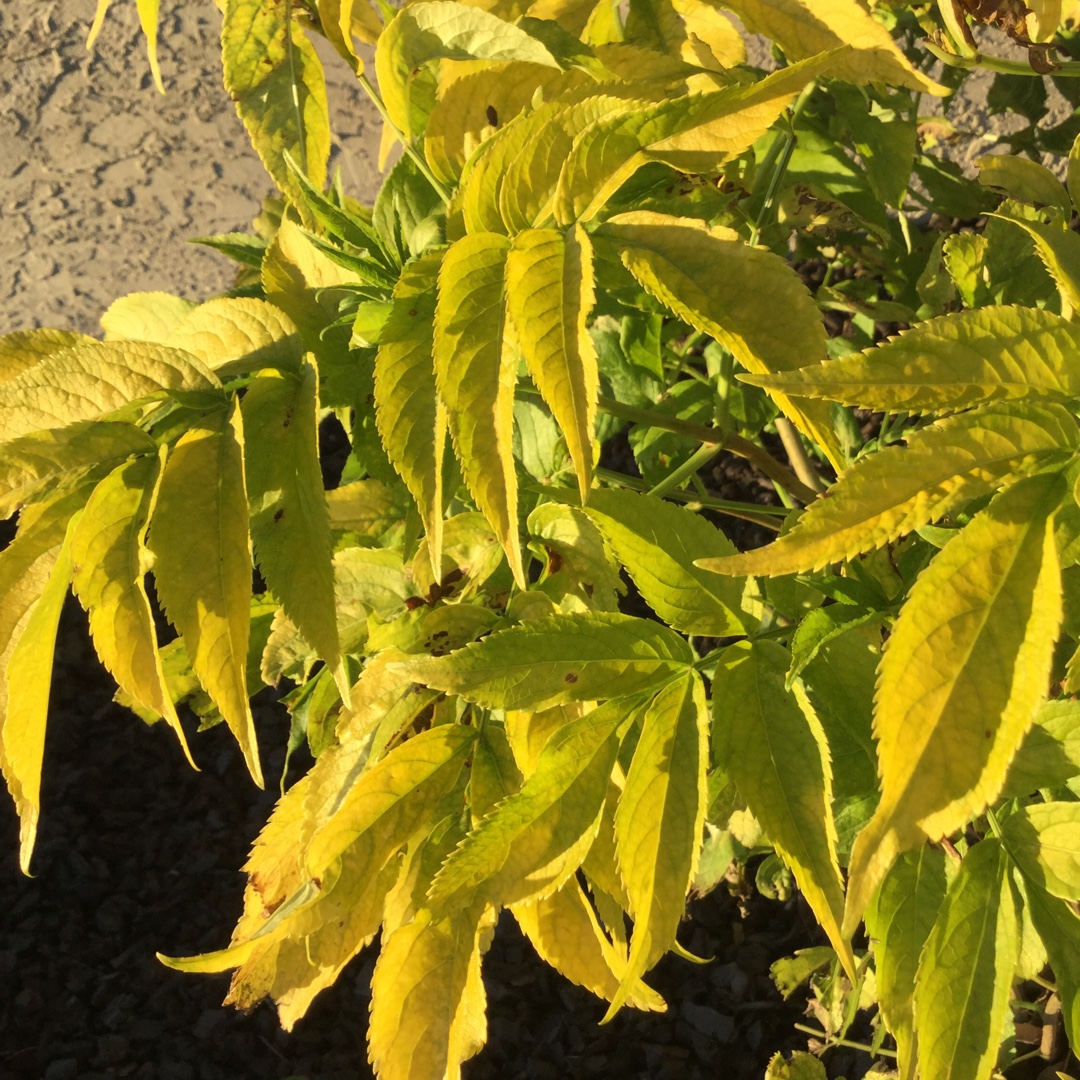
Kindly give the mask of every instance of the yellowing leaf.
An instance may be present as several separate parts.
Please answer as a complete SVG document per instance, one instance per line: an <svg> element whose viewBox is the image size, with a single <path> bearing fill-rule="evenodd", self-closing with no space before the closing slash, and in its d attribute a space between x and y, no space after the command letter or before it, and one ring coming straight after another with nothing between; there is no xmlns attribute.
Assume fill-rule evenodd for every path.
<svg viewBox="0 0 1080 1080"><path fill-rule="evenodd" d="M535 770L519 791L500 802L462 842L436 876L427 897L435 912L471 906L476 898L498 908L546 896L563 886L581 863L595 835L608 784L623 735L640 707L639 699L612 701L567 724L551 737L540 756Z"/></svg>
<svg viewBox="0 0 1080 1080"><path fill-rule="evenodd" d="M109 422L75 424L62 429L33 432L0 446L0 516L10 516L26 501L41 501L43 497L79 482L96 466L102 466L135 454L155 451L153 440L133 424Z"/></svg>
<svg viewBox="0 0 1080 1080"><path fill-rule="evenodd" d="M486 1040L486 997L480 975L482 908L467 908L436 919L429 910L421 910L412 921L398 928L384 940L372 980L372 1002L369 1041L369 1054L380 1080L417 1080L420 1076L461 1080L461 1063L479 1052Z"/></svg>
<svg viewBox="0 0 1080 1080"><path fill-rule="evenodd" d="M566 72L540 64L516 62L489 64L481 70L471 72L440 88L437 100L424 134L424 153L435 174L444 183L455 184L461 176L465 163L481 143L530 104L538 86L549 100L566 90L591 80L581 71Z"/></svg>
<svg viewBox="0 0 1080 1080"><path fill-rule="evenodd" d="M213 390L221 386L217 378L195 357L179 350L152 344L133 342L90 342L52 353L30 368L0 384L0 412L5 416L0 441L6 442L33 431L48 428L59 428L82 421L97 419L137 401L173 391Z"/></svg>
<svg viewBox="0 0 1080 1080"><path fill-rule="evenodd" d="M1070 901L1080 900L1080 803L1050 802L1023 807L1003 821L1002 841L1009 854L1028 878L1051 895Z"/></svg>
<svg viewBox="0 0 1080 1080"><path fill-rule="evenodd" d="M251 381L240 405L245 429L245 472L250 511L250 530L259 567L270 590L279 601L285 612L331 670L336 670L339 658L329 515L324 494L318 451L318 402L316 369L309 363L304 363L298 376L263 374Z"/></svg>
<svg viewBox="0 0 1080 1080"><path fill-rule="evenodd" d="M627 960L610 942L599 925L596 914L576 879L571 879L557 891L544 898L515 906L512 911L522 930L543 960L572 982L609 1001L615 996ZM639 980L626 999L627 1004L646 1011L666 1012L666 1005L661 996Z"/></svg>
<svg viewBox="0 0 1080 1080"><path fill-rule="evenodd" d="M845 44L854 48L854 54L838 66L834 76L858 83L887 83L926 93L944 95L948 93L945 87L914 69L893 41L887 29L873 18L856 0L724 0L724 5L734 11L752 32L762 34L775 40L793 62Z"/></svg>
<svg viewBox="0 0 1080 1080"><path fill-rule="evenodd" d="M853 932L870 898L898 853L959 829L998 796L1008 769L1046 694L1052 655L1062 616L1061 583L1053 532L1053 515L1063 496L1060 477L1049 475L1024 479L1002 493L941 551L918 578L889 639L879 671L875 720L882 798L873 819L857 838L851 855L845 932Z"/></svg>
<svg viewBox="0 0 1080 1080"><path fill-rule="evenodd" d="M542 43L517 26L479 8L448 0L412 3L393 19L380 37L376 49L375 65L381 94L392 121L407 138L419 135L432 109L425 103L418 106L416 84L417 71L437 59L519 61L557 68L557 61Z"/></svg>
<svg viewBox="0 0 1080 1080"><path fill-rule="evenodd" d="M71 578L70 528L56 553L34 562L36 594L24 611L0 655L4 696L0 713L0 764L19 817L20 852L19 861L22 872L28 875L41 808L40 788L56 634L61 611ZM17 607L23 607L31 595L16 582L16 605L5 602L5 616L18 615ZM38 574L47 567L47 575L42 581Z"/></svg>
<svg viewBox="0 0 1080 1080"><path fill-rule="evenodd" d="M1019 949L1016 908L1008 872L1008 861L998 841L988 838L974 846L965 857L922 952L914 987L914 1010L920 1075L945 1080L990 1080L998 1054L999 1044L1008 1011L1010 989Z"/></svg>
<svg viewBox="0 0 1080 1080"><path fill-rule="evenodd" d="M1080 702L1074 699L1059 699L1046 702L1037 714L1035 722L1010 765L1005 785L1000 797L1007 798L1029 795L1041 788L1055 788L1080 774Z"/></svg>
<svg viewBox="0 0 1080 1080"><path fill-rule="evenodd" d="M668 625L683 633L723 637L744 634L748 625L741 609L742 582L723 581L694 565L696 560L735 553L731 541L701 516L655 497L614 489L601 489L593 492L586 513L594 520L644 598Z"/></svg>
<svg viewBox="0 0 1080 1080"><path fill-rule="evenodd" d="M1022 202L1060 208L1067 216L1071 216L1071 201L1065 187L1050 169L1038 162L1015 155L990 154L975 160L979 170L979 182L986 186L999 189Z"/></svg>
<svg viewBox="0 0 1080 1080"><path fill-rule="evenodd" d="M448 693L454 693L486 707L537 711L568 702L604 700L648 691L685 672L694 657L684 639L656 623L619 614L597 613L544 618L499 632L444 657L411 660L406 669L415 680Z"/></svg>
<svg viewBox="0 0 1080 1080"><path fill-rule="evenodd" d="M152 614L144 582L150 558L144 542L160 470L159 458L149 455L121 464L96 486L70 539L70 554L73 567L73 591L89 614L90 629L97 653L122 690L144 708L167 719L191 762L185 736L165 681Z"/></svg>
<svg viewBox="0 0 1080 1080"><path fill-rule="evenodd" d="M506 259L506 282L508 313L515 324L517 337L531 376L561 428L576 469L581 499L587 500L592 485L593 447L599 377L595 348L586 324L595 301L591 243L585 230L578 226L564 232L548 229L530 229L516 235Z"/></svg>
<svg viewBox="0 0 1080 1080"><path fill-rule="evenodd" d="M1080 370L1073 360L1080 346L1080 327L1048 311L1031 308L997 306L934 318L860 354L786 374L746 376L745 381L790 395L827 398L879 411L950 411L985 402L1038 396L1068 403L1080 395Z"/></svg>
<svg viewBox="0 0 1080 1080"><path fill-rule="evenodd" d="M439 271L439 296L435 316L433 356L438 393L448 412L449 427L466 484L503 546L518 585L525 588L517 515L517 481L512 449L514 388L517 377L517 353L508 337L504 307L504 273L509 243L506 237L489 232L463 237L447 251Z"/></svg>
<svg viewBox="0 0 1080 1080"><path fill-rule="evenodd" d="M855 962L850 946L841 935L844 895L836 851L837 838L832 806L832 767L824 730L799 681L790 692L784 687L791 657L780 645L767 641L734 644L721 655L713 683L714 720L713 735L717 760L728 771L741 796L791 870L810 907L838 953L850 977L854 978Z"/></svg>
<svg viewBox="0 0 1080 1080"><path fill-rule="evenodd" d="M743 244L733 232L687 224L688 220L647 211L613 217L596 234L614 242L620 257L639 284L687 322L726 345L745 369L758 373L788 371L804 365L809 357L824 355L825 331L817 305L792 269L775 254ZM816 403L793 403L783 394L773 394L778 405L802 431L822 447L837 468L845 460L833 429L830 408ZM782 320L776 318L777 305L785 312Z"/></svg>
<svg viewBox="0 0 1080 1080"><path fill-rule="evenodd" d="M173 327L167 341L170 346L184 350L199 358L209 369L232 375L271 366L296 371L302 359L302 348L296 325L281 309L263 300L243 297L222 298L218 297L198 306Z"/></svg>
<svg viewBox="0 0 1080 1080"><path fill-rule="evenodd" d="M163 344L168 344L168 338L173 329L194 306L192 302L164 292L139 292L126 295L114 301L100 318L106 340L132 340Z"/></svg>
<svg viewBox="0 0 1080 1080"><path fill-rule="evenodd" d="M32 367L48 356L76 345L91 343L95 340L85 335L67 331L48 329L32 329L0 336L0 384L4 383Z"/></svg>
<svg viewBox="0 0 1080 1080"><path fill-rule="evenodd" d="M349 483L325 493L332 529L354 532L377 539L403 521L406 515L407 497L401 489L387 486L375 480L368 479Z"/></svg>
<svg viewBox="0 0 1080 1080"><path fill-rule="evenodd" d="M962 507L966 503L1062 458L1079 442L1076 421L1063 406L1005 402L943 419L906 437L906 446L891 446L865 458L843 472L828 493L811 504L792 530L770 545L752 552L706 561L703 565L720 573L781 575L816 570L884 545Z"/></svg>
<svg viewBox="0 0 1080 1080"><path fill-rule="evenodd" d="M156 588L169 619L182 636L196 674L237 739L255 782L263 786L256 736L248 698L246 675L252 571L248 537L248 519L243 462L243 437L238 407L208 414L182 436L168 457L150 530L149 545L155 556L154 573Z"/></svg>
<svg viewBox="0 0 1080 1080"><path fill-rule="evenodd" d="M944 852L928 844L900 856L889 872L867 916L867 931L873 943L878 1000L887 1028L896 1040L901 1076L908 1080L915 1075L915 1056L913 1000L920 953L933 927L945 898L947 886Z"/></svg>
<svg viewBox="0 0 1080 1080"><path fill-rule="evenodd" d="M405 482L416 503L425 526L429 556L433 567L441 566L443 518L443 467L447 429L446 408L436 394L433 352L437 277L442 255L424 255L407 265L394 291L393 305L383 329L375 362L375 388L376 422L386 454Z"/></svg>
<svg viewBox="0 0 1080 1080"><path fill-rule="evenodd" d="M707 732L707 705L702 681L696 672L663 687L648 706L615 817L616 852L634 926L628 961L605 1019L610 1019L625 1003L640 979L675 943L677 929L685 912L686 897L697 867L706 808Z"/></svg>
<svg viewBox="0 0 1080 1080"><path fill-rule="evenodd" d="M379 866L420 827L431 824L441 799L456 787L466 756L475 740L475 730L457 725L439 725L407 741L362 774L358 780L336 797L322 814L303 859L308 875L317 876L360 837L370 834L380 857L373 861Z"/></svg>
<svg viewBox="0 0 1080 1080"><path fill-rule="evenodd" d="M316 188L323 189L330 146L327 98L323 70L317 54L295 19L287 19L288 11L283 0L227 0L222 28L222 52L225 88L232 97L254 147L268 172L285 194L302 204L301 192L285 161L285 154L289 154Z"/></svg>

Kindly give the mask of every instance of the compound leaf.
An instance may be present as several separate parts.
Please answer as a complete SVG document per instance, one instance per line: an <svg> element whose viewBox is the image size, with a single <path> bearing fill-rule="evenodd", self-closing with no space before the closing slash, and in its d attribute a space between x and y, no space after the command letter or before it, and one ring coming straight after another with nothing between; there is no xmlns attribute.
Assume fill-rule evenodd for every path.
<svg viewBox="0 0 1080 1080"><path fill-rule="evenodd" d="M907 436L905 446L891 446L863 459L842 473L827 495L813 502L791 531L763 549L702 563L705 567L722 573L782 575L816 570L881 546L957 510L969 501L1046 466L1076 447L1080 438L1075 420L1063 406L1053 404L1001 403L940 420Z"/></svg>
<svg viewBox="0 0 1080 1080"><path fill-rule="evenodd" d="M504 630L443 657L410 660L407 670L419 682L448 693L454 693L486 707L538 711L569 702L603 700L645 692L686 671L694 656L684 639L656 623L615 613L588 613L548 617Z"/></svg>
<svg viewBox="0 0 1080 1080"><path fill-rule="evenodd" d="M713 736L717 761L726 768L740 795L791 870L806 899L852 978L856 965L850 946L840 932L845 897L837 859L837 836L832 806L832 767L825 733L800 682L789 691L785 686L790 660L787 650L768 640L731 645L720 657L713 683L714 718Z"/></svg>
<svg viewBox="0 0 1080 1080"><path fill-rule="evenodd" d="M1062 589L1054 536L1053 516L1062 498L1062 480L1054 474L1024 479L1005 491L940 551L916 581L888 642L879 671L875 720L882 799L872 820L856 839L851 856L845 930L852 933L872 895L898 853L958 829L1000 794L1009 767L1046 694L1053 651L1062 616Z"/></svg>
<svg viewBox="0 0 1080 1080"><path fill-rule="evenodd" d="M218 411L201 419L182 436L168 457L151 523L149 545L155 556L154 574L157 591L169 619L182 636L196 674L237 739L254 780L262 786L256 736L248 698L246 674L252 571L248 535L248 518L243 461L243 437L238 406Z"/></svg>

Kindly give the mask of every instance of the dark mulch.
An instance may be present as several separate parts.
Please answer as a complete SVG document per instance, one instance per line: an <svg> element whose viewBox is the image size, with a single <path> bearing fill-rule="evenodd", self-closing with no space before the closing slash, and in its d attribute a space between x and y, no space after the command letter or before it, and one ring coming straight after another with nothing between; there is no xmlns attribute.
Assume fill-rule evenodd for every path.
<svg viewBox="0 0 1080 1080"><path fill-rule="evenodd" d="M94 660L79 610L66 611L55 677L43 789L44 813L31 881L16 872L16 817L3 799L0 884L0 1075L3 1080L91 1080L108 1077L171 1080L277 1080L297 1076L320 1080L370 1077L364 1042L374 949L360 956L290 1036L279 1030L273 1010L264 1005L246 1017L221 1007L228 976L183 975L158 965L154 951L182 954L222 947L239 910L243 884L238 868L273 803L273 793L254 790L228 732L220 728L192 737L201 774L187 768L168 730L147 727L110 701L111 685ZM799 904L755 901L745 922L723 889L694 903L681 938L690 951L716 959L705 967L668 957L650 978L671 1004L667 1015L646 1016L627 1009L607 1027L597 1027L605 1006L543 966L511 920L504 918L484 968L490 1003L490 1045L465 1071L469 1080L586 1078L757 1078L772 1050L799 1045L797 1005L781 1003L767 975L771 961L815 940ZM279 771L286 725L272 703L259 713L267 776Z"/></svg>

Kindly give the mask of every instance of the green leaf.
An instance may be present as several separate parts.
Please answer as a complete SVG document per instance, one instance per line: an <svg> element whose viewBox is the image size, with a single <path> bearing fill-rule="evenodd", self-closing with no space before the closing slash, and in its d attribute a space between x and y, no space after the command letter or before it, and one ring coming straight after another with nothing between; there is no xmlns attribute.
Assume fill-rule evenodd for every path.
<svg viewBox="0 0 1080 1080"><path fill-rule="evenodd" d="M1015 155L993 155L980 156L976 161L979 171L978 181L985 186L998 189L1021 202L1058 208L1069 218L1072 212L1072 204L1065 187L1050 169L1038 162Z"/></svg>
<svg viewBox="0 0 1080 1080"><path fill-rule="evenodd" d="M105 333L105 340L130 340L167 344L171 331L195 305L191 301L163 292L138 292L121 297L113 302L101 317L100 321Z"/></svg>
<svg viewBox="0 0 1080 1080"><path fill-rule="evenodd" d="M324 493L328 504L331 529L352 532L374 539L379 539L405 520L408 496L401 488L387 486L375 480L369 479L352 482Z"/></svg>
<svg viewBox="0 0 1080 1080"><path fill-rule="evenodd" d="M323 66L296 19L287 20L288 10L282 0L267 5L263 0L227 0L222 27L222 53L225 89L232 97L254 147L268 172L284 193L297 205L303 205L303 193L284 160L285 152L298 162L315 189L323 189L331 143Z"/></svg>
<svg viewBox="0 0 1080 1080"><path fill-rule="evenodd" d="M721 656L714 677L712 696L714 704L713 740L717 762L728 771L741 796L791 870L806 899L852 979L856 966L850 945L840 933L845 896L836 855L836 831L832 808L832 769L824 730L800 682L789 692L784 684L791 657L781 646L767 640L730 646Z"/></svg>
<svg viewBox="0 0 1080 1080"><path fill-rule="evenodd" d="M443 518L443 469L447 427L446 410L436 393L433 354L437 275L442 258L441 253L422 256L407 266L394 290L393 306L382 331L375 363L375 399L377 427L388 458L398 471L415 500L425 526L429 554L433 567L441 566Z"/></svg>
<svg viewBox="0 0 1080 1080"><path fill-rule="evenodd" d="M667 624L682 633L723 637L744 634L750 625L741 610L742 582L724 580L695 566L695 560L734 553L734 547L724 535L700 515L652 496L614 489L600 489L593 492L586 512L596 523L619 560L624 565L644 599Z"/></svg>
<svg viewBox="0 0 1080 1080"><path fill-rule="evenodd" d="M927 844L900 856L888 873L867 916L867 931L873 943L878 1001L886 1026L897 1042L898 1061L902 1078L914 1077L916 1065L913 1002L920 954L945 900L947 881L944 852Z"/></svg>
<svg viewBox="0 0 1080 1080"><path fill-rule="evenodd" d="M0 385L0 409L5 419L0 442L7 442L36 430L61 428L77 422L97 419L135 402L173 392L215 390L221 386L217 377L192 355L171 347L137 342L92 342L73 346L54 353Z"/></svg>
<svg viewBox="0 0 1080 1080"><path fill-rule="evenodd" d="M1016 307L990 307L932 319L864 353L783 375L752 375L743 377L744 381L789 395L825 398L878 411L952 411L984 402L1039 396L1068 403L1080 395L1080 368L1072 361L1080 346L1080 327L1049 311Z"/></svg>
<svg viewBox="0 0 1080 1080"><path fill-rule="evenodd" d="M707 801L706 794L708 708L701 677L694 672L665 686L648 706L615 816L616 853L634 924L627 966L604 1020L610 1020L627 1000L641 976L675 945L677 929L685 914L686 898L698 864Z"/></svg>
<svg viewBox="0 0 1080 1080"><path fill-rule="evenodd" d="M1019 947L1016 907L1008 874L1008 861L998 841L989 838L975 845L964 858L922 952L914 985L914 1012L920 1074L944 1080L990 1080L998 1054Z"/></svg>
<svg viewBox="0 0 1080 1080"><path fill-rule="evenodd" d="M1052 895L1068 901L1080 901L1080 802L1050 802L1030 805L1018 810L1002 823L1002 841L1007 851L1027 878Z"/></svg>
<svg viewBox="0 0 1080 1080"><path fill-rule="evenodd" d="M805 286L790 267L775 254L743 243L734 232L724 229L708 229L688 220L645 211L617 216L599 228L596 235L613 241L621 259L640 285L688 323L726 346L746 370L760 373L788 371L804 365L810 358L825 355L825 332L821 314ZM795 404L782 395L774 395L778 406L841 467L844 457L833 429L830 408L812 403ZM776 318L777 304L785 311L783 321Z"/></svg>
<svg viewBox="0 0 1080 1080"><path fill-rule="evenodd" d="M373 846L372 864L380 866L419 829L432 824L441 800L456 787L465 761L475 739L475 729L446 724L432 728L400 745L347 786L320 811L303 860L306 875L320 877L333 861L362 837L369 837ZM319 776L313 773L313 787Z"/></svg>
<svg viewBox="0 0 1080 1080"><path fill-rule="evenodd" d="M449 427L466 484L503 546L519 587L526 588L517 518L517 480L513 456L513 399L517 373L517 350L508 338L504 302L504 273L509 244L508 238L488 232L463 237L447 251L439 271L439 296L435 316L433 356L438 393L448 412Z"/></svg>
<svg viewBox="0 0 1080 1080"><path fill-rule="evenodd" d="M896 856L928 839L935 840L958 829L999 795L1011 761L1032 724L1047 688L1054 645L1062 617L1061 582L1053 534L1053 515L1062 498L1060 477L1049 475L1025 479L1002 493L935 557L914 585L888 642L879 671L876 720L882 799L872 821L857 838L851 855L845 930L853 933L868 901Z"/></svg>
<svg viewBox="0 0 1080 1080"><path fill-rule="evenodd" d="M419 1077L461 1077L461 1063L479 1052L486 1040L485 993L480 975L481 937L480 908L468 908L437 918L426 908L384 939L372 979L372 1001L369 1040L369 1054L380 1080L414 1080Z"/></svg>
<svg viewBox="0 0 1080 1080"><path fill-rule="evenodd" d="M207 367L223 376L242 374L268 367L297 371L302 361L303 351L297 326L279 307L260 299L237 297L218 297L198 306L173 327L166 344L186 351L201 360Z"/></svg>
<svg viewBox="0 0 1080 1080"><path fill-rule="evenodd" d="M254 780L262 787L256 735L248 698L246 678L252 570L248 536L248 517L243 464L243 437L238 407L220 410L201 419L183 435L168 457L151 523L149 546L155 557L154 572L156 588L168 618L182 636L196 674L237 739Z"/></svg>
<svg viewBox="0 0 1080 1080"><path fill-rule="evenodd" d="M1025 879L1023 883L1024 898L1033 923L1045 947L1061 1001L1063 1018L1070 1045L1075 1046L1080 1035L1080 916L1065 902L1050 895L1035 882Z"/></svg>
<svg viewBox="0 0 1080 1080"><path fill-rule="evenodd" d="M787 678L788 688L829 643L857 628L883 620L883 614L875 611L868 611L846 604L839 603L814 609L807 614L798 625L791 641L792 665Z"/></svg>
<svg viewBox="0 0 1080 1080"><path fill-rule="evenodd" d="M19 861L22 872L27 876L36 839L41 806L41 775L57 628L71 578L70 526L60 545L43 552L28 566L29 580L14 580L14 597L4 597L1 628L8 640L0 640L0 765L18 813L20 842ZM46 511L47 524L25 546L40 549L46 536L53 540L62 521L51 522ZM0 572L18 567L26 555L20 550L13 554L19 539L3 553Z"/></svg>
<svg viewBox="0 0 1080 1080"><path fill-rule="evenodd" d="M865 458L843 472L828 494L812 503L791 531L761 550L706 562L705 567L722 573L782 575L817 570L885 545L957 510L966 503L1046 466L1076 447L1080 438L1075 420L1063 406L1002 403L944 419L908 435L905 446L891 446Z"/></svg>
<svg viewBox="0 0 1080 1080"><path fill-rule="evenodd" d="M158 456L145 456L121 464L96 486L70 539L70 553L73 569L73 590L87 613L96 652L123 692L145 709L166 719L177 735L188 759L192 760L182 728L165 681L155 628L144 580L151 559L144 540L161 469Z"/></svg>
<svg viewBox="0 0 1080 1080"><path fill-rule="evenodd" d="M858 83L887 83L926 93L945 95L948 89L915 69L893 41L888 30L854 0L733 0L726 4L753 32L763 34L777 42L790 60L795 61L843 45L851 45L854 54L839 62L835 77Z"/></svg>
<svg viewBox="0 0 1080 1080"><path fill-rule="evenodd" d="M579 867L596 835L607 789L623 735L642 709L640 699L619 699L597 708L557 730L544 747L536 767L520 790L501 801L460 844L437 874L427 896L435 913L470 906L480 900L498 908L546 897L562 887Z"/></svg>
<svg viewBox="0 0 1080 1080"><path fill-rule="evenodd" d="M462 60L519 61L554 67L560 66L545 46L523 30L487 11L450 0L413 3L393 19L380 37L376 49L375 66L383 101L392 120L407 138L421 134L431 110L426 101L419 101L415 83L417 72L430 62L441 59Z"/></svg>
<svg viewBox="0 0 1080 1080"><path fill-rule="evenodd" d="M1057 285L1061 299L1062 315L1071 319L1080 308L1080 237L1068 227L1067 221L1052 225L1048 225L1013 214L999 212L996 216L1024 230L1034 242L1036 251ZM1071 209L1067 215L1071 220Z"/></svg>
<svg viewBox="0 0 1080 1080"><path fill-rule="evenodd" d="M94 339L74 332L49 329L32 329L0 336L0 384L7 382L51 355L77 345L93 343Z"/></svg>
<svg viewBox="0 0 1080 1080"><path fill-rule="evenodd" d="M1074 699L1063 699L1046 702L1040 709L1017 754L1011 762L1001 797L1010 798L1029 795L1041 788L1055 788L1080 774L1080 702Z"/></svg>
<svg viewBox="0 0 1080 1080"><path fill-rule="evenodd" d="M564 232L552 229L529 229L515 236L506 259L507 308L530 375L561 428L576 470L581 498L587 500L592 484L594 435L599 378L596 352L586 324L596 299L591 243L585 230L578 226Z"/></svg>
<svg viewBox="0 0 1080 1080"><path fill-rule="evenodd" d="M38 502L55 492L66 490L69 485L80 482L92 468L121 460L133 454L153 452L155 448L153 440L135 425L124 423L91 423L75 424L62 429L33 432L0 446L0 516L10 516L26 502Z"/></svg>
<svg viewBox="0 0 1080 1080"><path fill-rule="evenodd" d="M309 363L304 363L298 375L262 374L250 382L241 403L245 440L245 473L250 512L250 529L258 565L269 589L330 670L336 670L339 658L329 515L324 494L318 450L318 398L316 369Z"/></svg>
<svg viewBox="0 0 1080 1080"><path fill-rule="evenodd" d="M646 692L685 672L695 658L684 639L656 623L619 614L595 613L553 616L504 630L444 657L417 659L406 668L418 682L491 708L538 710L573 701L597 701Z"/></svg>
<svg viewBox="0 0 1080 1080"><path fill-rule="evenodd" d="M794 1051L787 1061L779 1051L770 1059L765 1076L765 1080L826 1080L827 1074L824 1066L820 1060L809 1053L801 1051Z"/></svg>

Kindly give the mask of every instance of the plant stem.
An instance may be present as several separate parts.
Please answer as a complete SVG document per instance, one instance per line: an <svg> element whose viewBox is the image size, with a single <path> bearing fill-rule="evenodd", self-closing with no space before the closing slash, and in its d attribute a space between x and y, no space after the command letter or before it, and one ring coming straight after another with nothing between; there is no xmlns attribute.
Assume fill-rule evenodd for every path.
<svg viewBox="0 0 1080 1080"><path fill-rule="evenodd" d="M807 455L794 425L786 417L780 416L775 421L775 426L788 455L790 463L796 475L810 489L818 493L822 492L825 487Z"/></svg>
<svg viewBox="0 0 1080 1080"><path fill-rule="evenodd" d="M831 1046L841 1046L861 1050L870 1054L897 1058L896 1052L885 1049L874 1050L870 1045L845 1039L831 1038L824 1032L805 1025L793 1024L795 1029L824 1040Z"/></svg>
<svg viewBox="0 0 1080 1080"><path fill-rule="evenodd" d="M782 510L725 500L709 496L703 497L689 493L676 491L669 494L668 498L685 503L691 508L703 508L712 510L756 524L775 532L780 532L780 525L770 514L787 513ZM646 483L640 479L598 467L595 471L597 477L611 483L644 493L647 489Z"/></svg>
<svg viewBox="0 0 1080 1080"><path fill-rule="evenodd" d="M450 193L435 176L423 156L392 120L383 101L364 73L360 73L357 77L360 84L397 138L401 143L406 154L408 154L445 204L450 203Z"/></svg>
<svg viewBox="0 0 1080 1080"><path fill-rule="evenodd" d="M774 482L805 503L812 501L818 493L800 481L796 475L757 445L735 434L725 434L718 428L697 424L651 410L624 404L601 395L597 402L599 407L610 414L630 422L680 434L704 443L712 443L751 462Z"/></svg>
<svg viewBox="0 0 1080 1080"><path fill-rule="evenodd" d="M712 442L706 442L685 462L674 470L670 474L649 490L648 494L658 497L662 497L672 491L680 487L689 479L696 476L699 470L711 461L721 452L722 448L720 444Z"/></svg>
<svg viewBox="0 0 1080 1080"><path fill-rule="evenodd" d="M969 70L980 68L997 73L1042 78L1042 74L1023 61L1009 60L977 53L971 57L965 57L954 54L929 40L924 40L923 44L928 51L949 66ZM1055 64L1051 74L1055 76L1072 77L1080 77L1080 62L1070 61Z"/></svg>

